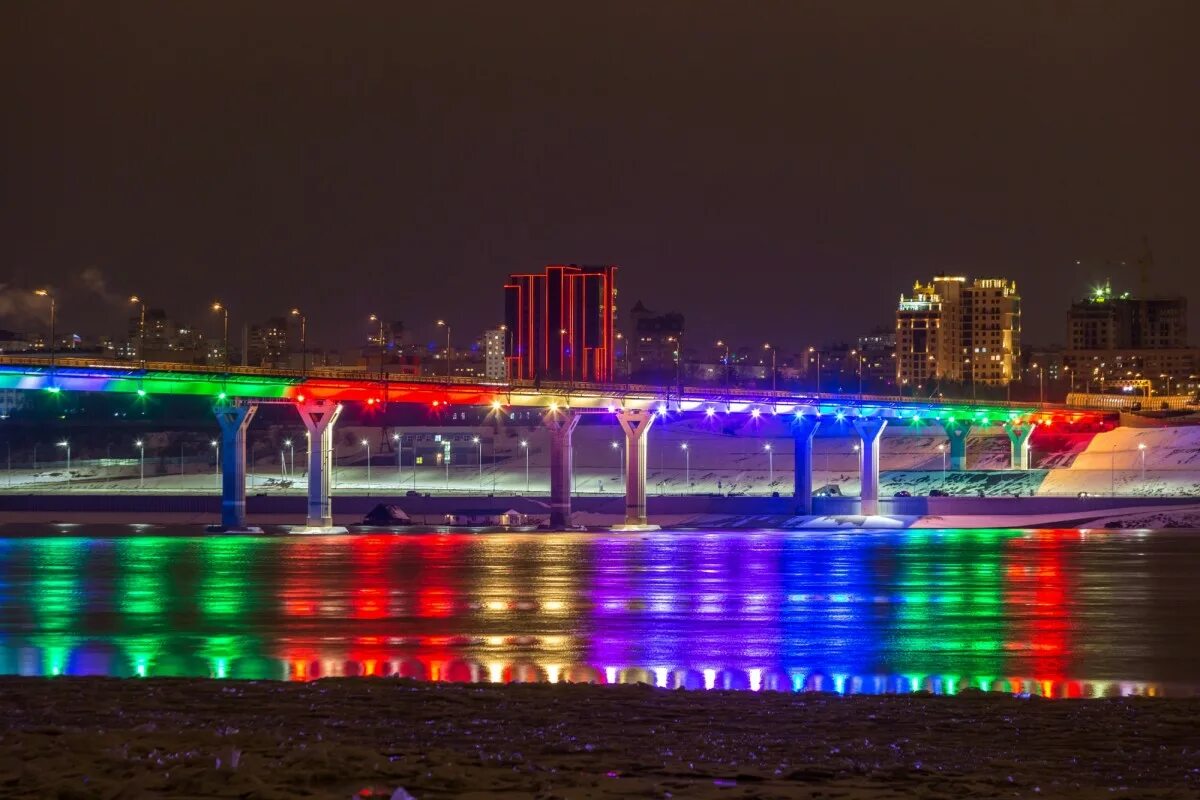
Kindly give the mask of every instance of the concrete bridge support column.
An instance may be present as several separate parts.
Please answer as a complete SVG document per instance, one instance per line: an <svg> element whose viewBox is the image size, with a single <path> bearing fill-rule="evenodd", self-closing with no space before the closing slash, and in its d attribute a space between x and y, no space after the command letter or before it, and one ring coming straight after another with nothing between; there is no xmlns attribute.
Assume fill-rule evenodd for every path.
<svg viewBox="0 0 1200 800"><path fill-rule="evenodd" d="M550 433L550 525L554 528L563 528L570 525L571 513L573 447L572 442L572 435L580 417L568 410L564 411L556 410L548 413L544 421Z"/></svg>
<svg viewBox="0 0 1200 800"><path fill-rule="evenodd" d="M1036 424L1032 422L1023 422L1017 421L1004 422L1003 427L1010 440L1011 452L1011 470L1027 470L1029 466L1029 441Z"/></svg>
<svg viewBox="0 0 1200 800"><path fill-rule="evenodd" d="M802 515L811 515L813 511L812 488L812 471L813 439L820 423L820 417L816 415L805 415L797 418L792 431L794 442L794 491L795 513Z"/></svg>
<svg viewBox="0 0 1200 800"><path fill-rule="evenodd" d="M860 459L861 488L860 493L860 514L867 516L879 515L879 450L881 434L887 423L886 418L874 417L860 417L853 420L853 424L860 437L861 442Z"/></svg>
<svg viewBox="0 0 1200 800"><path fill-rule="evenodd" d="M308 433L308 494L306 524L307 528L331 528L333 523L330 491L333 465L333 435L335 423L341 412L341 405L328 401L314 401L296 405Z"/></svg>
<svg viewBox="0 0 1200 800"><path fill-rule="evenodd" d="M626 481L625 494L625 526L648 526L646 499L646 472L648 431L652 426L656 417L652 411L641 409L621 409L617 414L618 421L625 434Z"/></svg>
<svg viewBox="0 0 1200 800"><path fill-rule="evenodd" d="M965 471L967 466L967 439L971 429L970 422L958 420L943 420L941 424L949 441L949 470L954 471Z"/></svg>
<svg viewBox="0 0 1200 800"><path fill-rule="evenodd" d="M220 405L213 409L221 430L221 444L220 451L222 475L221 529L227 531L246 531L246 431L257 409L257 405Z"/></svg>

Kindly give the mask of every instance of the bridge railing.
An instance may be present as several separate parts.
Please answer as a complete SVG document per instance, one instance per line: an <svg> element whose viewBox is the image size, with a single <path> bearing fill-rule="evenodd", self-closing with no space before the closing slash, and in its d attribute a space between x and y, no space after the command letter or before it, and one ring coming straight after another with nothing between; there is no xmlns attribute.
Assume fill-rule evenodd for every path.
<svg viewBox="0 0 1200 800"><path fill-rule="evenodd" d="M737 401L766 404L874 404L892 406L941 406L987 410L1003 409L1028 413L1032 411L1068 411L1080 408L1078 404L1027 403L953 398L776 390L730 387L655 385L650 384L515 380L506 382L487 381L475 377L378 373L366 366L342 367L315 366L304 370L234 365L213 367L204 365L154 361L147 362L72 356L55 357L54 369L108 369L136 375L151 372L183 374L264 377L295 380L347 380L380 384L489 387L499 394L519 392L566 396L610 396L615 399L628 396L675 401L718 403ZM0 364L49 370L51 365L48 357L0 356Z"/></svg>

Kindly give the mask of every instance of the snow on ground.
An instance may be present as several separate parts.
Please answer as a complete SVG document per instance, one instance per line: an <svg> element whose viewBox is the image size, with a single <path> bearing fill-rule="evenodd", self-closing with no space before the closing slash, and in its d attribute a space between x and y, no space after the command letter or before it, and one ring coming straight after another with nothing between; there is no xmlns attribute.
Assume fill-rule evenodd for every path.
<svg viewBox="0 0 1200 800"><path fill-rule="evenodd" d="M883 497L905 490L922 496L937 488L959 495L1077 495L1081 493L1149 496L1200 495L1200 425L1159 428L1122 428L1094 435L1039 433L1033 455L1035 470L1009 471L1009 441L998 429L974 433L968 445L968 473L942 472L945 440L935 427L889 427L883 439L881 458ZM792 490L793 446L785 425L771 419L730 429L703 420L657 425L651 430L647 464L648 494L789 494ZM476 431L496 448L494 460L489 446L482 461L467 455L451 467L396 465L387 438L393 429L346 428L333 478L334 492L397 495L412 490L423 492L543 494L548 491L548 442L542 430ZM186 465L182 475L172 463L155 460L142 481L135 458L122 463L75 461L69 487L65 466L2 471L0 489L26 493L44 490L112 493L141 490L162 493L217 492L218 476L211 465ZM578 494L623 494L622 440L609 426L583 425L575 433L575 487ZM848 424L829 423L814 440L813 487L836 485L844 495L857 495L859 486L857 454ZM306 489L303 453L296 453L294 474L281 467L277 456L260 460L248 468L249 493L303 493ZM364 438L372 442L373 459L369 479L361 445L347 446ZM527 474L525 452L518 445L529 441Z"/></svg>

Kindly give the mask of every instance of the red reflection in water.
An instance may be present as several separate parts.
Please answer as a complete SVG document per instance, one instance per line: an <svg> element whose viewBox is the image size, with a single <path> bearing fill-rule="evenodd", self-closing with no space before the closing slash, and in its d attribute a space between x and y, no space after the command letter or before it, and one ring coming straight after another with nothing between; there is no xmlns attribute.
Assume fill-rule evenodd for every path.
<svg viewBox="0 0 1200 800"><path fill-rule="evenodd" d="M1064 566L1063 547L1068 537L1078 537L1078 531L1040 531L1024 537L1011 539L1009 545L1010 565L1007 569L1006 603L1013 607L1014 629L1009 638L1009 648L1027 651L1029 656L1037 660L1038 687L1024 687L1024 691L1034 691L1045 696L1070 696L1069 692L1079 690L1055 684L1062 681L1067 670L1070 624L1068 602L1071 589Z"/></svg>

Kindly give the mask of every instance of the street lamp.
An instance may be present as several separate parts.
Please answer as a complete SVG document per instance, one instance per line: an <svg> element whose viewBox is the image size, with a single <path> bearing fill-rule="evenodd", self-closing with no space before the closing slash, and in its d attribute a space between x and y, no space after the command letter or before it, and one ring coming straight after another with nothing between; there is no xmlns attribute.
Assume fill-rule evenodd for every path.
<svg viewBox="0 0 1200 800"><path fill-rule="evenodd" d="M68 488L69 490L71 483L71 448L68 440L64 440L57 443L57 446L65 448L66 452L66 473Z"/></svg>
<svg viewBox="0 0 1200 800"><path fill-rule="evenodd" d="M371 487L371 470L370 447L367 439L361 440L361 444L364 448L366 452L367 487L367 493L370 497Z"/></svg>
<svg viewBox="0 0 1200 800"><path fill-rule="evenodd" d="M810 356L809 362L812 363L814 359L813 358L815 355L816 371L815 391L819 394L821 390L821 352L811 345L808 349Z"/></svg>
<svg viewBox="0 0 1200 800"><path fill-rule="evenodd" d="M1031 367L1037 370L1039 377L1039 404L1044 403L1044 368L1039 366L1037 363L1033 363Z"/></svg>
<svg viewBox="0 0 1200 800"><path fill-rule="evenodd" d="M764 449L768 455L769 467L769 482L768 491L770 491L770 487L773 483L773 450L770 443L764 444Z"/></svg>
<svg viewBox="0 0 1200 800"><path fill-rule="evenodd" d="M288 470L289 476L294 478L294 446L291 439L286 439L283 444L289 449L289 463Z"/></svg>
<svg viewBox="0 0 1200 800"><path fill-rule="evenodd" d="M768 343L763 345L765 350L769 350L771 354L771 382L772 392L776 391L777 387L776 356L776 348Z"/></svg>
<svg viewBox="0 0 1200 800"><path fill-rule="evenodd" d="M943 477L942 484L945 485L947 474L947 463L946 444L938 444L937 448L941 454L943 465Z"/></svg>
<svg viewBox="0 0 1200 800"><path fill-rule="evenodd" d="M1110 455L1110 492L1111 496L1115 497L1115 452L1118 445L1114 444L1112 447Z"/></svg>
<svg viewBox="0 0 1200 800"><path fill-rule="evenodd" d="M380 376L383 376L385 370L384 361L386 349L384 341L384 322L377 314L370 314L368 320L369 321L378 323L378 337L377 341L380 349Z"/></svg>
<svg viewBox="0 0 1200 800"><path fill-rule="evenodd" d="M856 350L852 350L850 355L855 356L857 364L858 389L858 393L861 399L863 392L863 370L864 354Z"/></svg>
<svg viewBox="0 0 1200 800"><path fill-rule="evenodd" d="M519 443L525 454L525 494L528 495L530 487L530 481L529 450L528 441L523 440Z"/></svg>
<svg viewBox="0 0 1200 800"><path fill-rule="evenodd" d="M451 378L451 327L446 321L438 319L436 323L437 327L445 327L446 331L446 347L445 351L446 365L446 374L447 378Z"/></svg>
<svg viewBox="0 0 1200 800"><path fill-rule="evenodd" d="M218 301L213 303L211 307L213 312L220 312L223 316L223 347L224 363L226 368L230 367L229 344L229 312L227 307Z"/></svg>
<svg viewBox="0 0 1200 800"><path fill-rule="evenodd" d="M210 445L214 451L214 475L218 490L221 486L220 465L220 444L216 439L210 441Z"/></svg>
<svg viewBox="0 0 1200 800"><path fill-rule="evenodd" d="M611 448L617 453L618 457L619 479L622 484L625 482L624 465L624 457L621 446L618 441L611 441Z"/></svg>
<svg viewBox="0 0 1200 800"><path fill-rule="evenodd" d="M50 338L49 345L50 367L52 373L55 366L56 344L56 298L49 289L44 288L35 290L34 295L48 298L49 304Z"/></svg>
<svg viewBox="0 0 1200 800"><path fill-rule="evenodd" d="M719 348L724 348L725 378L725 384L727 388L731 385L730 347L729 344L722 340L718 340L715 345Z"/></svg>
<svg viewBox="0 0 1200 800"><path fill-rule="evenodd" d="M397 485L400 486L401 482L402 460L402 435L398 433L394 433L392 436L392 440L396 443L396 456L397 478Z"/></svg>
<svg viewBox="0 0 1200 800"><path fill-rule="evenodd" d="M685 490L690 491L691 484L690 479L690 452L688 443L686 442L680 444L685 456Z"/></svg>
<svg viewBox="0 0 1200 800"><path fill-rule="evenodd" d="M482 444L480 436L474 436L471 442L477 446L478 456L478 480L480 489L482 492Z"/></svg>
<svg viewBox="0 0 1200 800"><path fill-rule="evenodd" d="M293 316L298 317L301 325L300 336L302 355L302 374L307 373L307 357L306 334L306 316L300 312L299 308L293 308L290 313Z"/></svg>
<svg viewBox="0 0 1200 800"><path fill-rule="evenodd" d="M1147 447L1145 443L1139 443L1138 446L1141 462L1141 479L1143 486L1143 493L1145 492L1146 468L1145 463L1146 451Z"/></svg>
<svg viewBox="0 0 1200 800"><path fill-rule="evenodd" d="M140 439L135 441L135 445L139 450L139 489L144 488L144 442Z"/></svg>
<svg viewBox="0 0 1200 800"><path fill-rule="evenodd" d="M145 326L146 306L144 301L137 295L130 296L130 303L135 304L139 306L139 334L138 357L144 368L145 364L144 344L145 336Z"/></svg>

